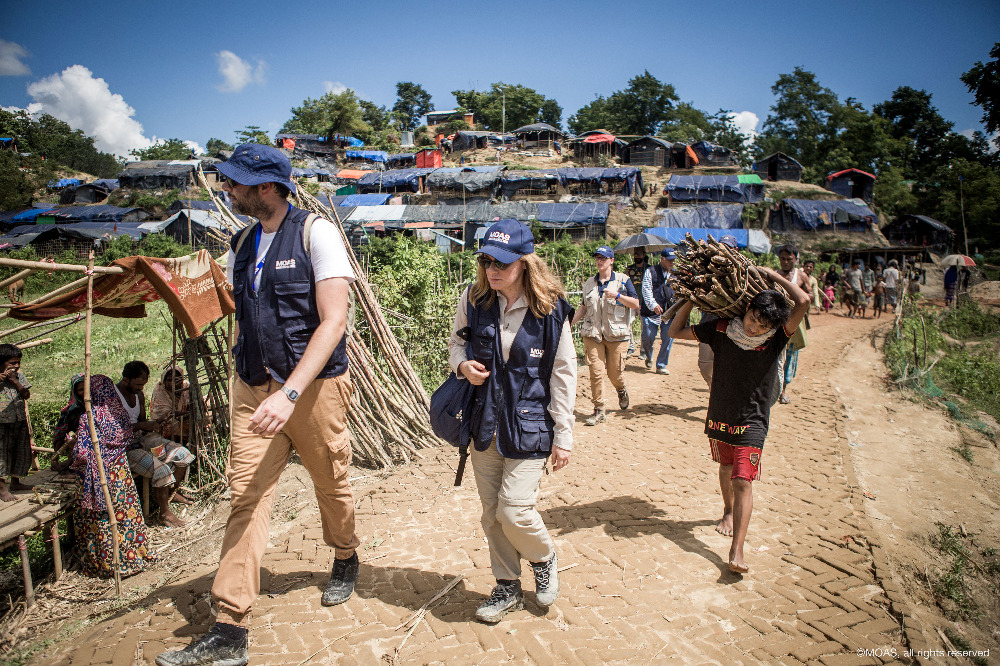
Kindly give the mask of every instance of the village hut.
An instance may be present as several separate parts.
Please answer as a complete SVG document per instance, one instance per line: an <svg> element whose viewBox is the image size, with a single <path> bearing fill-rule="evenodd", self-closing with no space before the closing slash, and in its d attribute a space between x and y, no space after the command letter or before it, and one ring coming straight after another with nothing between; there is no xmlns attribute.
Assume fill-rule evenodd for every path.
<svg viewBox="0 0 1000 666"><path fill-rule="evenodd" d="M860 199L871 205L873 197L873 190L876 179L874 175L855 168L851 168L829 174L825 180L825 185L827 189L850 199Z"/></svg>
<svg viewBox="0 0 1000 666"><path fill-rule="evenodd" d="M803 167L797 160L781 152L777 152L753 162L752 170L762 179L770 181L784 180L797 182L801 181Z"/></svg>
<svg viewBox="0 0 1000 666"><path fill-rule="evenodd" d="M645 136L631 142L625 146L622 152L622 163L637 166L653 166L660 167L669 166L672 143L652 136Z"/></svg>

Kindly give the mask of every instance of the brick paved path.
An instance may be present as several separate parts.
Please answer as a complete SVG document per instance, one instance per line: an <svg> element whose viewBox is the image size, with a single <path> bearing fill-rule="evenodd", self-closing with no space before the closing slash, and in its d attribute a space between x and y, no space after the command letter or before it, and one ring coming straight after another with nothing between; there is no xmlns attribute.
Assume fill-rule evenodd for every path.
<svg viewBox="0 0 1000 666"><path fill-rule="evenodd" d="M755 504L746 551L751 573L742 579L728 572L726 561L730 540L713 531L721 512L717 476L702 429L707 391L697 370L695 345L675 342L669 377L657 376L633 364L627 374L634 408L593 429L579 425L573 461L563 472L545 477L540 507L555 538L562 568L562 596L547 613L534 604L530 568L524 574L527 608L492 628L469 620L493 585L471 470L462 488L452 488L454 451L431 452L427 458L370 487L358 489L362 567L356 595L346 604L329 610L318 603L333 554L322 542L316 509L305 510L295 521L302 527L269 548L251 635L251 664L379 664L391 660L407 631L398 627L458 573L465 578L418 624L398 655L399 663L493 664L498 663L821 663L827 666L894 661L887 650L903 654L904 644L892 582L877 582L887 565L860 506L852 469L844 467L846 443L837 433L841 410L826 378L844 351L874 324L820 315L810 335L812 346L802 353L790 405L776 407L763 460L763 479L754 484ZM205 566L185 579L152 592L142 608L108 620L81 636L55 660L57 664L150 663L159 651L183 645L211 624L208 595L215 567ZM579 421L591 410L582 374ZM881 659L856 654L858 649L886 648Z"/></svg>

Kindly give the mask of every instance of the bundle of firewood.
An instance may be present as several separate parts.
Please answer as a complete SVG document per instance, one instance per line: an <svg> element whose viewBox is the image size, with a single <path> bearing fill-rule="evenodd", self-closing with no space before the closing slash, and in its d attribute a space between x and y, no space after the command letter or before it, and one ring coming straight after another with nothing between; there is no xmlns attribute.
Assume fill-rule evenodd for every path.
<svg viewBox="0 0 1000 666"><path fill-rule="evenodd" d="M701 310L725 318L742 317L751 301L760 291L773 290L784 293L783 289L760 271L753 261L741 254L736 250L709 237L708 241L696 240L688 233L682 248L678 248L677 258L669 284L679 298L690 301Z"/></svg>

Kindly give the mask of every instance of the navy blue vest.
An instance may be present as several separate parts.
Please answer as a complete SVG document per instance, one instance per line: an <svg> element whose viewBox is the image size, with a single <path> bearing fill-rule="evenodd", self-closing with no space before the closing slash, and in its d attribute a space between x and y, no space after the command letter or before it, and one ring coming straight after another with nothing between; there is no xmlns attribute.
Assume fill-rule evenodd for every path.
<svg viewBox="0 0 1000 666"><path fill-rule="evenodd" d="M252 285L256 260L255 229L246 230L249 235L236 254L233 270L234 297L239 336L234 349L236 372L243 381L253 386L268 382L270 369L286 380L299 362L312 335L320 323L316 302L314 277L310 258L303 245L303 224L308 215L307 211L290 207L267 252L261 274L261 289L255 292ZM339 376L348 369L345 334L317 377L324 378ZM239 233L231 238L231 247L235 252L239 237Z"/></svg>
<svg viewBox="0 0 1000 666"><path fill-rule="evenodd" d="M651 268L651 284L653 297L657 303L665 311L671 306L674 296L674 292L666 283L666 275L661 265L656 265ZM656 316L651 314L648 316Z"/></svg>
<svg viewBox="0 0 1000 666"><path fill-rule="evenodd" d="M522 459L546 457L550 454L555 424L547 410L550 400L549 382L565 319L572 317L573 309L565 300L560 298L550 314L539 320L530 309L525 314L523 322L512 343L507 361L503 362L499 323L499 299L495 299L488 309L481 302L473 309L470 323L471 341L474 358L491 371L488 379L474 390L470 432L477 450L486 451L495 434L498 452L504 457Z"/></svg>

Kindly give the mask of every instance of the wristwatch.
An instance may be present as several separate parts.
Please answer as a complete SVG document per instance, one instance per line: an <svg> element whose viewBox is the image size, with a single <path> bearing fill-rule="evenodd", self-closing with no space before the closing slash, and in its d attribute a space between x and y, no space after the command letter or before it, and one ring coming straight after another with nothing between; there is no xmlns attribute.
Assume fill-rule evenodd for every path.
<svg viewBox="0 0 1000 666"><path fill-rule="evenodd" d="M293 389L288 388L287 386L283 386L280 390L286 395L291 402L295 403L298 397L299 397L299 393Z"/></svg>

